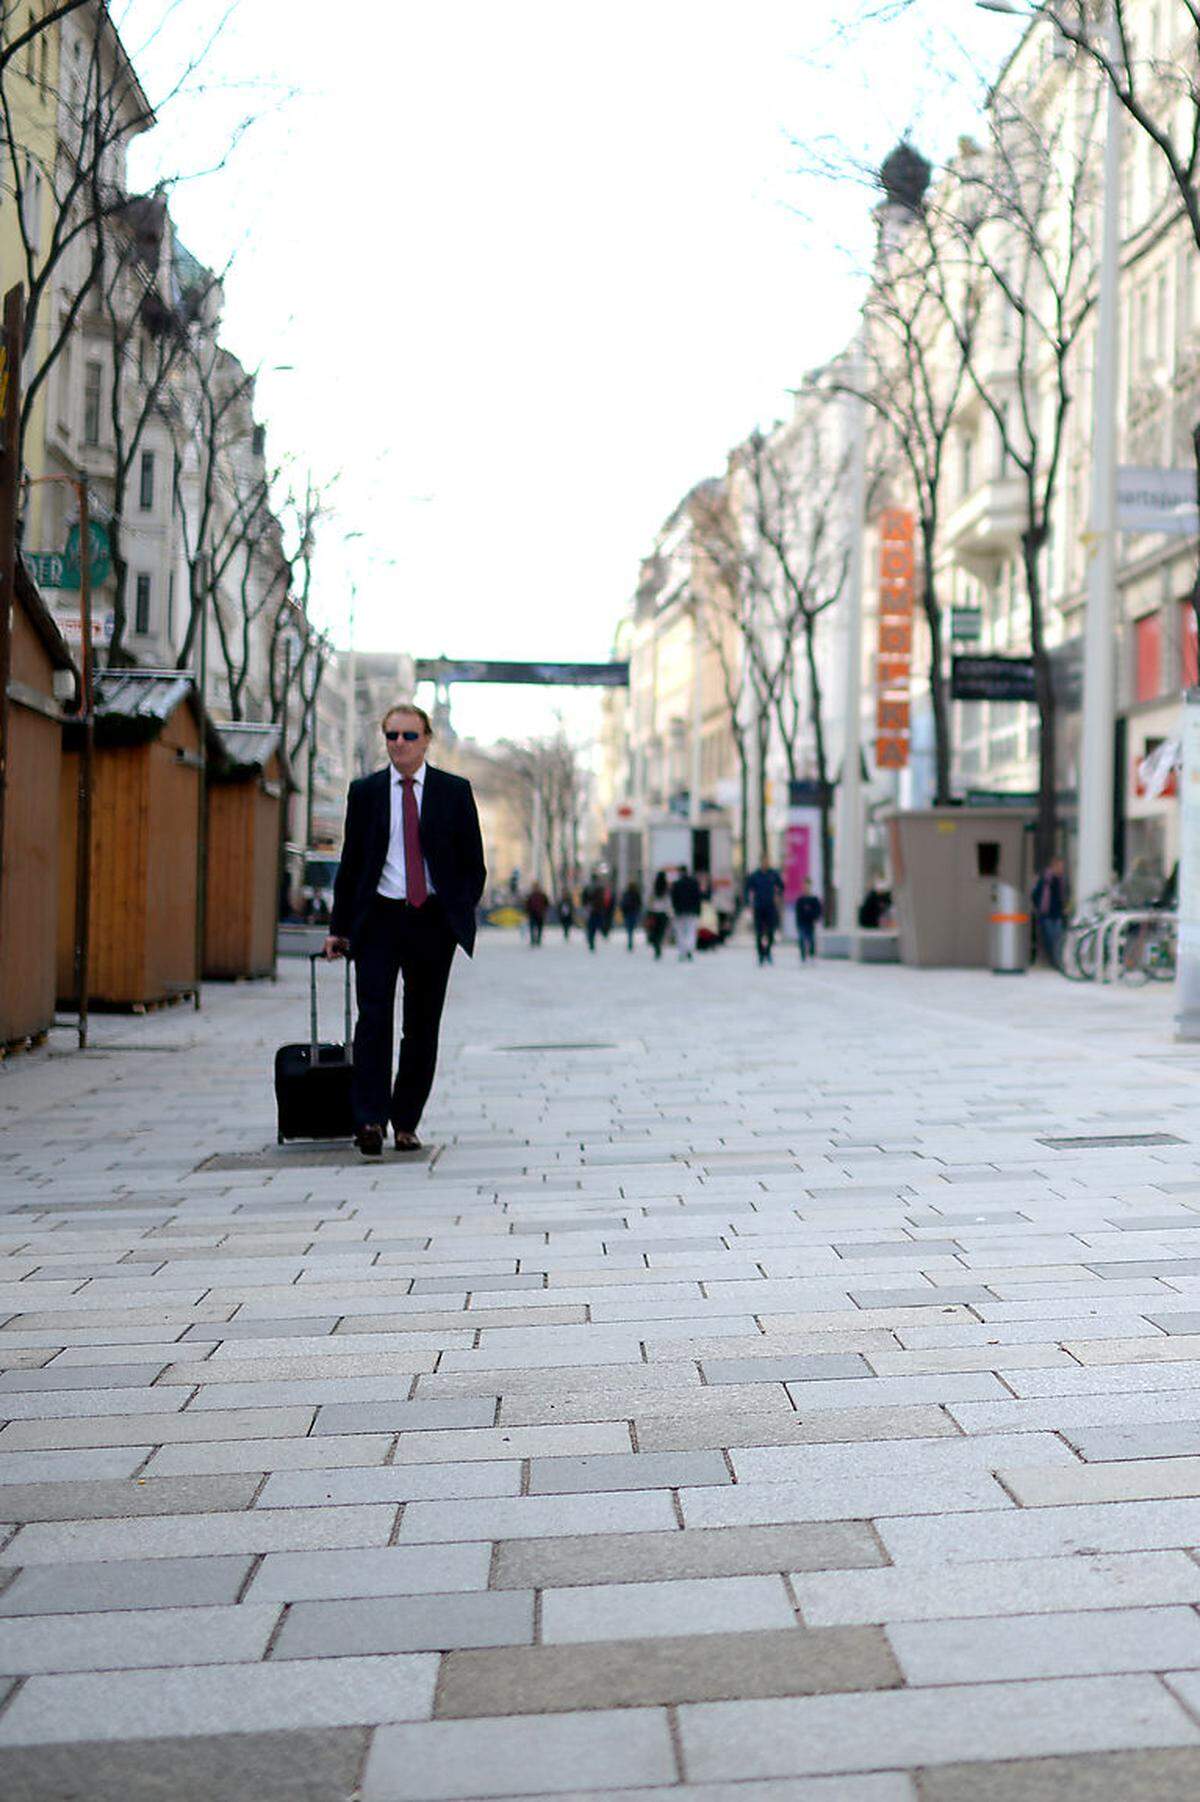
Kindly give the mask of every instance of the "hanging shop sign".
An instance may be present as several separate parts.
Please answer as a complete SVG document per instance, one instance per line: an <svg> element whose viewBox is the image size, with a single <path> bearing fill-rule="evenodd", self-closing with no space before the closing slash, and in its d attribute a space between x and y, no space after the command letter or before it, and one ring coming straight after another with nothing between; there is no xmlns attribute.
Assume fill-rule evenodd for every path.
<svg viewBox="0 0 1200 1802"><path fill-rule="evenodd" d="M914 519L910 510L889 507L880 518L879 610L876 673L876 766L881 770L902 770L908 766L910 749L910 693L915 585Z"/></svg>
<svg viewBox="0 0 1200 1802"><path fill-rule="evenodd" d="M951 698L956 701L1034 702L1036 698L1034 663L1032 657L962 656L952 657Z"/></svg>

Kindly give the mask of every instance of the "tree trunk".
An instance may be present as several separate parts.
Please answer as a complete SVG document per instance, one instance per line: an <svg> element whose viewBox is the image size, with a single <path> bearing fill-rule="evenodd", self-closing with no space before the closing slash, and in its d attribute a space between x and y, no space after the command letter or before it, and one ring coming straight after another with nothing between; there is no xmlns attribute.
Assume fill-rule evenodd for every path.
<svg viewBox="0 0 1200 1802"><path fill-rule="evenodd" d="M770 733L770 718L766 707L760 707L755 720L756 771L755 776L755 813L759 840L758 853L760 858L767 853L767 762Z"/></svg>
<svg viewBox="0 0 1200 1802"><path fill-rule="evenodd" d="M1037 818L1035 830L1035 858L1041 869L1057 851L1056 701L1051 660L1045 643L1039 557L1048 536L1044 525L1029 527L1022 535L1022 553L1029 602L1031 643L1040 734Z"/></svg>
<svg viewBox="0 0 1200 1802"><path fill-rule="evenodd" d="M949 701L943 666L942 613L937 596L934 569L937 517L923 514L920 520L923 559L922 582L922 603L930 638L929 678L934 730L935 782L934 805L947 805L951 799L952 746Z"/></svg>
<svg viewBox="0 0 1200 1802"><path fill-rule="evenodd" d="M816 618L805 616L805 647L809 681L810 709L813 724L819 793L821 866L822 876L822 904L826 921L831 920L833 908L832 875L831 786L828 779L828 766L823 717L823 698L816 656Z"/></svg>

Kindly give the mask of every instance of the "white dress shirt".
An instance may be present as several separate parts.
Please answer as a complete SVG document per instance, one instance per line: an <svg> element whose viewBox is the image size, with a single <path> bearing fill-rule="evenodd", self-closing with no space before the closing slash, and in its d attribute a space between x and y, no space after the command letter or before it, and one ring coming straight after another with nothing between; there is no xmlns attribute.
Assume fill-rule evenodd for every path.
<svg viewBox="0 0 1200 1802"><path fill-rule="evenodd" d="M407 899L407 876L404 839L402 778L393 766L391 770L390 797L390 828L388 852L377 888L378 895L390 899ZM413 778L418 819L422 811L425 767L423 762ZM423 858L427 893L434 894L434 888L427 862Z"/></svg>

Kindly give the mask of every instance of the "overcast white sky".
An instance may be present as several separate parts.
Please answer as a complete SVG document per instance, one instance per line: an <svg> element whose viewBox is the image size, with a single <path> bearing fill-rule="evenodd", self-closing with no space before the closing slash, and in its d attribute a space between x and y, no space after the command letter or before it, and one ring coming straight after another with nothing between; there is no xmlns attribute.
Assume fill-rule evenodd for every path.
<svg viewBox="0 0 1200 1802"><path fill-rule="evenodd" d="M852 333L870 195L802 178L795 141L832 133L876 161L906 127L935 150L971 110L964 92L947 104L947 79L962 72L951 34L964 37L981 66L993 66L1013 39L1015 22L979 12L971 0L920 0L916 16L854 45L836 46L831 28L858 0L611 0L603 9L575 0L240 0L193 92L168 107L131 162L134 182L216 161L237 117L295 93L250 132L225 170L179 188L174 209L189 248L215 268L232 255L224 337L250 367L263 366L258 396L273 455L337 481L337 517L325 534L318 613L344 644L354 580L359 648L542 659L603 659L657 527L693 482L720 469L731 445L787 408L786 390ZM153 98L224 15L226 0L125 0L121 29ZM514 735L542 726L560 698L527 690L457 689L454 715L460 730ZM586 732L590 703L571 712Z"/></svg>

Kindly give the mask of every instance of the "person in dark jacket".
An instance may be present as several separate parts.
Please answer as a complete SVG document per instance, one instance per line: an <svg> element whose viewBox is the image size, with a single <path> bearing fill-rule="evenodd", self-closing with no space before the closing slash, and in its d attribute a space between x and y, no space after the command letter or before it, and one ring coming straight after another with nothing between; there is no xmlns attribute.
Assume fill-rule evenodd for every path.
<svg viewBox="0 0 1200 1802"><path fill-rule="evenodd" d="M700 885L695 876L685 867L681 869L670 888L670 897L675 923L676 942L680 961L693 961L703 896Z"/></svg>
<svg viewBox="0 0 1200 1802"><path fill-rule="evenodd" d="M620 899L620 909L627 938L627 947L629 952L634 951L634 936L643 912L641 888L636 881L630 881L622 892Z"/></svg>
<svg viewBox="0 0 1200 1802"><path fill-rule="evenodd" d="M650 907L646 913L646 937L656 960L661 960L663 944L670 922L670 905L669 884L666 872L660 869L654 879Z"/></svg>
<svg viewBox="0 0 1200 1802"><path fill-rule="evenodd" d="M1032 896L1037 928L1037 941L1052 965L1057 968L1060 964L1062 943L1066 924L1066 893L1065 866L1062 857L1053 856L1036 879Z"/></svg>
<svg viewBox="0 0 1200 1802"><path fill-rule="evenodd" d="M747 878L746 895L752 909L759 966L771 962L773 942L778 926L778 900L784 889L783 881L778 871L771 865L769 857L763 855L758 869Z"/></svg>
<svg viewBox="0 0 1200 1802"><path fill-rule="evenodd" d="M358 1013L354 1039L352 1102L358 1148L367 1156L381 1155L386 1124L390 1118L398 1150L420 1149L416 1130L434 1079L440 1022L453 956L458 945L471 956L476 936L476 909L484 888L486 872L478 814L469 781L424 763L433 730L425 710L405 701L389 709L382 722L389 767L353 782L349 788L343 845L324 956L354 959ZM403 1026L398 1068L392 1080L395 991L403 976Z"/></svg>
<svg viewBox="0 0 1200 1802"><path fill-rule="evenodd" d="M545 920L549 909L549 898L536 880L526 899L525 910L528 922L531 947L541 946Z"/></svg>
<svg viewBox="0 0 1200 1802"><path fill-rule="evenodd" d="M564 942L568 942L575 917L574 903L569 893L564 891L557 904L557 917L563 933Z"/></svg>
<svg viewBox="0 0 1200 1802"><path fill-rule="evenodd" d="M811 881L806 877L802 882L800 893L797 897L794 906L801 961L805 962L816 957L815 929L823 914L822 902L812 891Z"/></svg>

